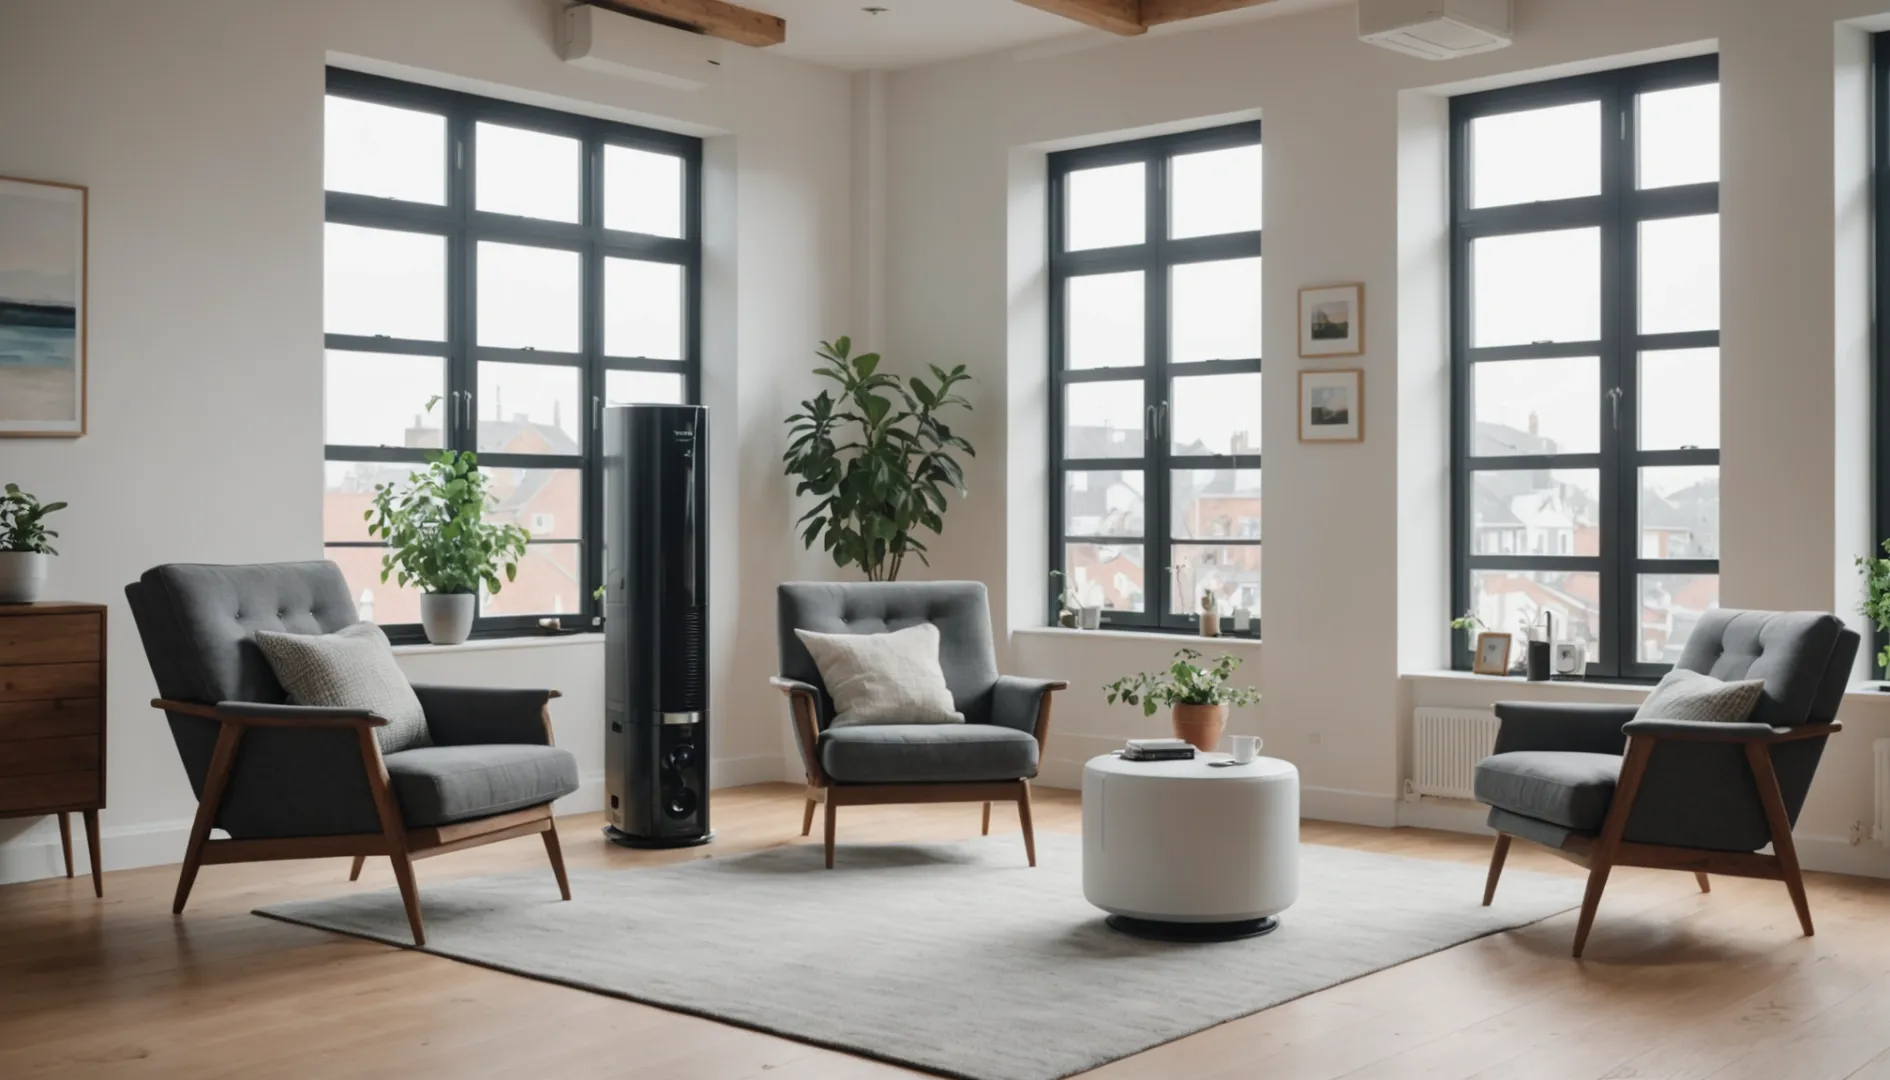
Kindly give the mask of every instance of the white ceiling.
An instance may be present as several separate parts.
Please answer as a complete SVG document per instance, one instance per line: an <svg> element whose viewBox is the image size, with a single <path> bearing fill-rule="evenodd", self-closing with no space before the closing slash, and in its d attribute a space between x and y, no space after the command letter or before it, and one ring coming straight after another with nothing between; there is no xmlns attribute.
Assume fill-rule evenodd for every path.
<svg viewBox="0 0 1890 1080"><path fill-rule="evenodd" d="M1124 40L1011 0L741 0L747 6L785 17L788 25L788 41L768 50L816 64L848 70L897 69L984 53L1003 51L1059 39L1078 44L1087 39L1098 42ZM1255 7L1156 28L1151 34L1182 32L1273 17L1350 1L1346 0L1273 0ZM861 9L872 5L888 9L874 16Z"/></svg>

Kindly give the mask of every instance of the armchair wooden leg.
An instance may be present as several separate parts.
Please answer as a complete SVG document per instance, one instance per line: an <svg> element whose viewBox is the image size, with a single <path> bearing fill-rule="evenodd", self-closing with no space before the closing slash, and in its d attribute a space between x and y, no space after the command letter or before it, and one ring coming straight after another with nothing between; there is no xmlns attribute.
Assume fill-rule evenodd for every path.
<svg viewBox="0 0 1890 1080"><path fill-rule="evenodd" d="M1030 785L1028 780L1021 780L1019 786L1018 810L1029 866L1034 868L1037 864L1034 843L1034 834L1031 809Z"/></svg>
<svg viewBox="0 0 1890 1080"><path fill-rule="evenodd" d="M419 899L410 856L407 831L391 789L387 770L372 729L364 727L358 729L359 743L370 792L380 820L390 859L416 946L424 946L425 938Z"/></svg>
<svg viewBox="0 0 1890 1080"><path fill-rule="evenodd" d="M830 795L825 804L824 821L824 847L825 867L831 869L834 865L836 818L837 804Z"/></svg>
<svg viewBox="0 0 1890 1080"><path fill-rule="evenodd" d="M989 835L992 805L989 801L983 803L982 818L981 835Z"/></svg>
<svg viewBox="0 0 1890 1080"><path fill-rule="evenodd" d="M813 821L818 801L809 796L805 801L805 805L801 835L805 837L810 835Z"/></svg>
<svg viewBox="0 0 1890 1080"><path fill-rule="evenodd" d="M416 948L425 945L425 936L417 888L410 855L403 849L391 853L390 858Z"/></svg>
<svg viewBox="0 0 1890 1080"><path fill-rule="evenodd" d="M61 812L55 815L58 822L64 859L65 875L69 879L74 876L74 869L71 838L71 827L68 813Z"/></svg>
<svg viewBox="0 0 1890 1080"><path fill-rule="evenodd" d="M351 882L358 881L363 870L366 859L365 855L358 855L353 858L349 879Z"/></svg>
<svg viewBox="0 0 1890 1080"><path fill-rule="evenodd" d="M1695 872L1695 878L1701 893L1711 893L1711 888L1710 879L1705 872Z"/></svg>
<svg viewBox="0 0 1890 1080"><path fill-rule="evenodd" d="M1615 792L1601 831L1591 852L1589 864L1590 871L1571 954L1576 958L1581 957L1614 861L1656 741L1645 736L1631 737L1625 753Z"/></svg>
<svg viewBox="0 0 1890 1080"><path fill-rule="evenodd" d="M202 851L212 827L245 729L239 724L223 724L209 764L201 797L188 841L173 905L173 914L181 914L201 864Z"/></svg>
<svg viewBox="0 0 1890 1080"><path fill-rule="evenodd" d="M86 834L91 873L94 886L95 897L102 898L102 869L98 815L98 811L94 809L81 811Z"/></svg>
<svg viewBox="0 0 1890 1080"><path fill-rule="evenodd" d="M1811 937L1815 933L1793 840L1790 821L1772 763L1769 746L1750 741L1745 748L1770 828L1774 853L1804 934Z"/></svg>
<svg viewBox="0 0 1890 1080"><path fill-rule="evenodd" d="M563 900L568 901L572 898L568 881L559 838L554 823L547 821L547 828L542 834L543 841L559 887Z"/></svg>
<svg viewBox="0 0 1890 1080"><path fill-rule="evenodd" d="M1499 833L1496 839L1488 872L1482 905L1486 907L1491 905L1512 840L1510 834Z"/></svg>

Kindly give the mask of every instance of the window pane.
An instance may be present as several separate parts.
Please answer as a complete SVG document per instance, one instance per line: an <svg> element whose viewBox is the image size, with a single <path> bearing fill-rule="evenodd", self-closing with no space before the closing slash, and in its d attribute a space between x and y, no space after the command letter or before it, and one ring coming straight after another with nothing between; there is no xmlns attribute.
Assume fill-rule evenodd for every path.
<svg viewBox="0 0 1890 1080"><path fill-rule="evenodd" d="M604 346L606 355L671 360L684 358L684 273L682 265L606 257L604 287Z"/></svg>
<svg viewBox="0 0 1890 1080"><path fill-rule="evenodd" d="M324 465L323 538L326 543L378 542L378 538L369 535L364 515L371 509L376 484L388 484L405 487L410 474L424 467L420 461L402 463L326 461Z"/></svg>
<svg viewBox="0 0 1890 1080"><path fill-rule="evenodd" d="M477 450L482 453L579 454L585 414L581 404L581 371L574 367L492 362L478 364L477 420Z"/></svg>
<svg viewBox="0 0 1890 1080"><path fill-rule="evenodd" d="M1172 452L1178 454L1251 455L1261 452L1262 416L1262 374L1250 373L1173 378L1171 385L1171 406L1168 427Z"/></svg>
<svg viewBox="0 0 1890 1080"><path fill-rule="evenodd" d="M604 228L680 239L684 234L684 163L681 157L608 144L604 149Z"/></svg>
<svg viewBox="0 0 1890 1080"><path fill-rule="evenodd" d="M683 375L669 373L619 370L608 370L605 375L605 405L610 406L636 404L684 404L685 382Z"/></svg>
<svg viewBox="0 0 1890 1080"><path fill-rule="evenodd" d="M446 202L446 120L441 115L330 96L325 99L324 173L326 190L441 205Z"/></svg>
<svg viewBox="0 0 1890 1080"><path fill-rule="evenodd" d="M483 241L478 244L478 344L502 348L529 348L574 353L580 349L580 255L575 252Z"/></svg>
<svg viewBox="0 0 1890 1080"><path fill-rule="evenodd" d="M1176 539L1200 539L1231 538L1257 540L1262 539L1262 472L1258 469L1210 469L1206 470L1179 470L1171 472L1172 498L1171 536Z"/></svg>
<svg viewBox="0 0 1890 1080"><path fill-rule="evenodd" d="M446 240L443 236L325 223L324 328L327 333L437 341L445 340L446 304Z"/></svg>
<svg viewBox="0 0 1890 1080"><path fill-rule="evenodd" d="M1507 632L1517 637L1511 652L1512 663L1522 655L1525 628L1537 625L1544 610L1555 613L1555 639L1583 643L1590 657L1598 656L1600 579L1597 573L1585 572L1473 570L1471 574L1471 608L1490 632Z"/></svg>
<svg viewBox="0 0 1890 1080"><path fill-rule="evenodd" d="M574 543L561 544L530 544L525 558L518 562L516 580L502 582L501 591L495 595L481 595L480 614L487 616L523 615L565 615L582 613L580 593L582 546Z"/></svg>
<svg viewBox="0 0 1890 1080"><path fill-rule="evenodd" d="M1177 545L1172 548L1175 572L1171 577L1170 611L1179 614L1199 614L1203 592L1211 592L1216 596L1217 609L1222 615L1224 628L1231 629L1227 619L1235 607L1245 607L1257 613L1261 606L1262 546L1257 544L1219 546Z"/></svg>
<svg viewBox="0 0 1890 1080"><path fill-rule="evenodd" d="M1719 181L1720 149L1720 96L1718 83L1640 94L1639 99L1639 187L1647 189L1686 184L1715 182Z"/></svg>
<svg viewBox="0 0 1890 1080"><path fill-rule="evenodd" d="M1171 271L1171 363L1223 359L1252 359L1262 356L1261 315L1262 259L1254 258L1177 265Z"/></svg>
<svg viewBox="0 0 1890 1080"><path fill-rule="evenodd" d="M1640 227L1640 334L1717 330L1720 323L1719 266L1719 215L1706 215L1643 222Z"/></svg>
<svg viewBox="0 0 1890 1080"><path fill-rule="evenodd" d="M1479 555L1532 555L1594 558L1600 554L1601 496L1599 470L1507 470L1474 472L1471 477L1472 526L1471 553Z"/></svg>
<svg viewBox="0 0 1890 1080"><path fill-rule="evenodd" d="M420 591L417 586L400 587L392 576L384 583L380 577L384 549L356 547L330 547L325 549L324 556L339 566L347 583L360 619L385 626L419 623Z"/></svg>
<svg viewBox="0 0 1890 1080"><path fill-rule="evenodd" d="M475 127L477 210L573 223L579 222L580 182L582 143L578 139L481 122Z"/></svg>
<svg viewBox="0 0 1890 1080"><path fill-rule="evenodd" d="M1705 612L1719 605L1719 577L1715 575L1641 575L1639 579L1640 607L1639 634L1639 657L1642 662L1672 664L1677 662L1687 640Z"/></svg>
<svg viewBox="0 0 1890 1080"><path fill-rule="evenodd" d="M1644 559L1717 559L1719 555L1719 465L1706 466L1652 467L1639 469L1639 556Z"/></svg>
<svg viewBox="0 0 1890 1080"><path fill-rule="evenodd" d="M1070 580L1070 587L1078 602L1086 604L1100 603L1103 607L1119 611L1145 612L1145 548L1140 544L1114 545L1076 543L1066 545L1064 569Z"/></svg>
<svg viewBox="0 0 1890 1080"><path fill-rule="evenodd" d="M1493 237L1475 241L1472 246L1474 346L1489 347L1549 341L1574 342L1600 339L1600 229L1587 228Z"/></svg>
<svg viewBox="0 0 1890 1080"><path fill-rule="evenodd" d="M1066 391L1066 401L1063 456L1070 459L1144 456L1144 384L1137 380L1068 384Z"/></svg>
<svg viewBox="0 0 1890 1080"><path fill-rule="evenodd" d="M1081 250L1144 243L1147 212L1145 200L1146 165L1135 163L1071 172L1067 178L1066 250Z"/></svg>
<svg viewBox="0 0 1890 1080"><path fill-rule="evenodd" d="M1073 370L1109 367L1141 366L1144 358L1144 284L1142 271L1072 277L1067 284L1067 346L1066 367Z"/></svg>
<svg viewBox="0 0 1890 1080"><path fill-rule="evenodd" d="M1500 456L1599 452L1600 446L1600 361L1592 357L1487 362L1472 364L1473 456Z"/></svg>
<svg viewBox="0 0 1890 1080"><path fill-rule="evenodd" d="M1145 535L1144 473L1139 470L1071 470L1064 473L1064 535L1086 537L1141 537Z"/></svg>
<svg viewBox="0 0 1890 1080"><path fill-rule="evenodd" d="M533 540L579 539L582 534L583 487L581 470L572 469L486 467L491 503L485 518L491 523L516 525L529 531Z"/></svg>
<svg viewBox="0 0 1890 1080"><path fill-rule="evenodd" d="M1599 101L1595 101L1479 118L1471 123L1472 184L1471 205L1478 208L1598 195L1601 190L1601 110Z"/></svg>
<svg viewBox="0 0 1890 1080"><path fill-rule="evenodd" d="M1263 170L1260 144L1175 156L1171 162L1172 196L1170 236L1177 239L1262 229Z"/></svg>
<svg viewBox="0 0 1890 1080"><path fill-rule="evenodd" d="M324 440L327 444L428 448L442 447L442 424L445 418L444 360L437 357L331 351L325 352L324 409Z"/></svg>
<svg viewBox="0 0 1890 1080"><path fill-rule="evenodd" d="M1661 450L1691 448L1716 448L1720 446L1719 349L1654 351L1640 354L1640 450Z"/></svg>

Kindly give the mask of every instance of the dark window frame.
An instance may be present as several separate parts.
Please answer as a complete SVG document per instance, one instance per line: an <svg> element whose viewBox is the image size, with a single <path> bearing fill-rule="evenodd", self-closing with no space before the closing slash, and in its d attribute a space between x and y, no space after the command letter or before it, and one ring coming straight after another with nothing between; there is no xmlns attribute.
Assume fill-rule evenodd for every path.
<svg viewBox="0 0 1890 1080"><path fill-rule="evenodd" d="M1452 424L1452 612L1471 607L1471 570L1598 572L1600 584L1599 654L1588 661L1588 678L1654 681L1671 666L1640 660L1640 574L1719 574L1719 559L1647 559L1639 556L1639 467L1720 465L1720 449L1639 450L1638 374L1640 354L1656 350L1719 347L1720 330L1644 335L1638 331L1638 226L1645 221L1719 213L1719 182L1643 190L1637 188L1638 94L1718 82L1718 56L1708 55L1455 97L1452 101L1450 133ZM1471 243L1481 238L1588 227L1601 228L1601 338L1597 341L1472 348ZM1473 458L1472 367L1478 362L1600 356L1600 453ZM1469 207L1470 126L1479 117L1599 100L1602 111L1601 195L1477 209ZM1473 555L1472 473L1494 469L1545 470L1552 468L1599 469L1601 489L1600 553L1596 556ZM1452 630L1453 667L1469 670L1474 634Z"/></svg>
<svg viewBox="0 0 1890 1080"><path fill-rule="evenodd" d="M1890 316L1890 31L1872 35L1873 68L1872 73L1873 116L1872 177L1874 228L1874 283L1872 421L1874 452L1872 537L1866 553L1872 556L1883 556L1882 540L1890 536L1890 328L1885 325ZM1877 662L1877 653L1890 645L1890 635L1873 629L1874 650L1869 662L1872 678L1885 678L1885 668Z"/></svg>
<svg viewBox="0 0 1890 1080"><path fill-rule="evenodd" d="M1262 372L1262 357L1170 363L1170 273L1176 265L1262 257L1263 229L1170 240L1170 162L1176 155L1263 144L1259 120L1048 154L1049 488L1049 567L1066 571L1065 543L1140 544L1144 547L1144 612L1103 610L1102 627L1112 629L1194 633L1199 626L1196 613L1169 611L1171 552L1175 546L1169 484L1174 469L1262 469L1262 454L1188 456L1171 453L1167 421L1171 382L1178 377ZM1129 271L1144 273L1144 364L1137 368L1067 369L1067 287L1073 277ZM1145 165L1144 239L1140 244L1066 252L1067 179L1072 172L1133 162ZM1140 456L1085 459L1065 459L1065 394L1070 384L1139 380L1144 386L1144 442ZM1142 538L1065 536L1065 473L1095 468L1144 472L1144 534ZM1178 541L1184 546L1259 547L1262 536ZM1052 578L1045 585L1051 625L1061 607L1062 581ZM1249 637L1261 636L1257 613ZM1223 633L1232 636L1231 621L1223 621Z"/></svg>
<svg viewBox="0 0 1890 1080"><path fill-rule="evenodd" d="M591 594L602 578L602 505L601 414L608 371L627 370L681 375L687 403L701 401L702 139L329 67L325 94L442 115L447 123L445 206L342 192L325 191L325 222L422 233L447 240L445 342L324 334L325 350L445 357L444 445L448 449L477 450L479 361L541 364L578 369L584 419L580 453L570 455L478 454L483 468L578 469L583 493L579 538L533 542L580 548L579 610L563 615L594 627L602 608ZM478 346L476 248L484 240L574 251L580 253L580 349L574 353ZM563 223L475 210L475 126L482 121L581 139L580 222ZM603 276L607 256L681 265L684 295L683 357L679 360L610 356L603 351ZM615 145L676 156L683 161L683 237L669 238L605 229L603 225L604 148ZM324 461L421 464L426 450L400 447L324 444ZM538 615L484 615L475 620L475 639L539 633ZM396 643L426 640L417 622L382 626ZM324 542L324 548L383 548L378 541Z"/></svg>

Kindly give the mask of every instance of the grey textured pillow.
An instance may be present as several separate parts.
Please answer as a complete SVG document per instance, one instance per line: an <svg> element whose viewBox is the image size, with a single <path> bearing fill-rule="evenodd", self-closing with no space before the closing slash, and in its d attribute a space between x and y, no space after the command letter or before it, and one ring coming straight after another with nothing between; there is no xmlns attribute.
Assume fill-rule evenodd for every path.
<svg viewBox="0 0 1890 1080"><path fill-rule="evenodd" d="M794 631L812 656L836 708L830 727L906 724L962 724L965 718L957 712L939 661L939 631L929 622L890 633L855 635L825 634L798 629Z"/></svg>
<svg viewBox="0 0 1890 1080"><path fill-rule="evenodd" d="M383 754L432 745L424 711L407 678L396 663L387 638L379 626L362 621L326 636L257 631L256 641L292 703L311 706L368 709L389 721L375 732Z"/></svg>
<svg viewBox="0 0 1890 1080"><path fill-rule="evenodd" d="M1674 670L1665 675L1636 713L1635 719L1654 719L1732 723L1742 723L1749 720L1763 692L1763 680L1724 681L1690 670Z"/></svg>

